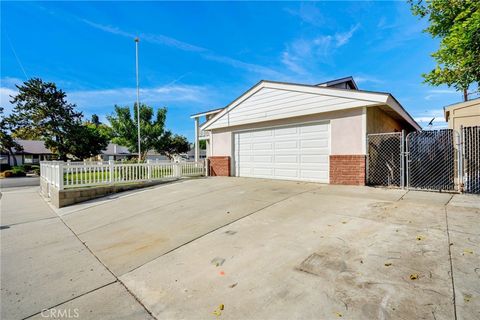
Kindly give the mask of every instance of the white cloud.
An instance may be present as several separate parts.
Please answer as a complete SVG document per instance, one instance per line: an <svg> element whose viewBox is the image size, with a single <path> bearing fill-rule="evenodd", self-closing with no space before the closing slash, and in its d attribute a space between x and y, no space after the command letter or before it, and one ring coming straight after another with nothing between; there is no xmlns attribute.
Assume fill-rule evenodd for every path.
<svg viewBox="0 0 480 320"><path fill-rule="evenodd" d="M312 39L305 39L303 38L297 39L286 45L286 49L282 52L281 59L282 63L291 71L296 73L305 74L309 64L315 64L327 62L333 53L339 48L345 46L349 42L356 31L361 26L357 24L345 32L337 32L331 35L321 35Z"/></svg>
<svg viewBox="0 0 480 320"><path fill-rule="evenodd" d="M371 76L357 75L359 76L353 76L354 79L357 84L366 83L380 84L384 83L384 81L375 77Z"/></svg>
<svg viewBox="0 0 480 320"><path fill-rule="evenodd" d="M140 89L140 101L156 107L193 103L191 104L206 106L215 102L214 91L207 87L201 86L175 84L178 78L167 85ZM85 111L86 114L96 113L101 116L107 114L106 107L109 111L116 104L124 106L127 105L132 106L136 100L136 88L125 87L120 88L93 90L67 90L67 101L71 103L75 103L81 111ZM0 96L1 106L5 108L5 113L8 114L12 111L13 107L10 103L10 96L16 95L17 91L13 85L23 83L23 80L8 78L1 79Z"/></svg>
<svg viewBox="0 0 480 320"><path fill-rule="evenodd" d="M335 34L336 46L339 47L340 47L348 43L355 32L360 26L359 24L358 24L354 26L347 32L341 33L337 33Z"/></svg>
<svg viewBox="0 0 480 320"><path fill-rule="evenodd" d="M208 103L208 92L207 88L199 86L181 85L174 85L172 86L163 86L148 88L144 88L140 89L140 101L149 104L157 104L158 107L180 102ZM116 89L96 90L74 91L67 94L68 101L75 103L81 108L90 110L101 107L117 105L132 105L136 100L136 88L118 88Z"/></svg>
<svg viewBox="0 0 480 320"><path fill-rule="evenodd" d="M104 25L83 19L78 19L81 21L92 27L105 32L133 39L137 36L143 41L175 48L183 51L199 53L201 57L205 59L219 62L233 67L242 69L260 74L264 76L280 76L280 73L270 68L255 64L242 61L229 57L218 54L208 49L173 38L165 35L155 34L141 33L137 35L133 33L127 32L117 27L108 25Z"/></svg>
<svg viewBox="0 0 480 320"><path fill-rule="evenodd" d="M462 94L454 90L448 89L434 89L428 91L429 94L423 99L427 100L431 100L436 98L441 97L445 95L460 95Z"/></svg>
<svg viewBox="0 0 480 320"><path fill-rule="evenodd" d="M299 17L303 23L310 24L317 27L322 25L325 23L325 19L321 13L320 9L317 7L315 3L310 3L301 3L299 8L297 9L286 8L285 11L289 13L294 16Z"/></svg>

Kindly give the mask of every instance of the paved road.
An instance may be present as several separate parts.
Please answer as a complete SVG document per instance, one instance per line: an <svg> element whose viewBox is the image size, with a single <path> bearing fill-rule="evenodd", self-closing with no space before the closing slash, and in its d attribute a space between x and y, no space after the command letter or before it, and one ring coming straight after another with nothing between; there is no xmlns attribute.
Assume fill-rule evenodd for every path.
<svg viewBox="0 0 480 320"><path fill-rule="evenodd" d="M280 319L291 318L316 319L480 319L480 279L477 274L480 263L480 197L439 193L342 186L331 186L311 183L218 177L184 181L77 205L53 211L38 195L37 188L16 188L3 192L1 217L4 228L0 231L2 250L2 318L13 319L34 315L35 319L42 319L41 309L78 311L80 319L178 319L205 319L218 317L232 319Z"/></svg>
<svg viewBox="0 0 480 320"><path fill-rule="evenodd" d="M29 176L25 177L21 177L11 178L0 179L0 189L31 186L39 186L40 184L40 178L37 176Z"/></svg>

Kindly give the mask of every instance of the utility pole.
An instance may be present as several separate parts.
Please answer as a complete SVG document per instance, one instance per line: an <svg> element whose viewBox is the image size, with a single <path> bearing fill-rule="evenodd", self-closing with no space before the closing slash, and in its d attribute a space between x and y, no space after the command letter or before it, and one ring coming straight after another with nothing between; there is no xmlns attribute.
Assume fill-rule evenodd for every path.
<svg viewBox="0 0 480 320"><path fill-rule="evenodd" d="M139 74L138 53L138 47L139 41L140 41L138 37L135 38L136 54L136 94L137 114L137 122L138 150L138 163L140 163L141 159L141 146L140 127L140 114L139 93Z"/></svg>

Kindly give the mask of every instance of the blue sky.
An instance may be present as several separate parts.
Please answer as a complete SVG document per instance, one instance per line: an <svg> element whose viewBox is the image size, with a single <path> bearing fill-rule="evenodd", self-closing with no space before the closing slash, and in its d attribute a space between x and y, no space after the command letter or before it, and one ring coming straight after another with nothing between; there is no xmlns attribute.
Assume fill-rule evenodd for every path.
<svg viewBox="0 0 480 320"><path fill-rule="evenodd" d="M14 85L34 76L54 82L67 93L68 100L77 104L87 117L96 112L105 121L105 116L111 113L115 104L132 105L135 100L135 57L134 36L140 36L140 71L141 101L156 107L166 106L168 110L167 126L175 132L193 139L193 121L188 117L193 113L224 106L262 79L312 84L352 75L361 89L391 92L422 125L436 117L436 126L444 126L442 106L461 101L461 94L447 87L432 87L422 83L421 73L430 71L435 65L429 54L438 48L438 41L423 33L426 23L411 15L408 5L403 2L239 2L232 3L222 2L76 2L72 3L52 2L7 2L1 1L1 105L11 111L8 96L15 93Z"/></svg>

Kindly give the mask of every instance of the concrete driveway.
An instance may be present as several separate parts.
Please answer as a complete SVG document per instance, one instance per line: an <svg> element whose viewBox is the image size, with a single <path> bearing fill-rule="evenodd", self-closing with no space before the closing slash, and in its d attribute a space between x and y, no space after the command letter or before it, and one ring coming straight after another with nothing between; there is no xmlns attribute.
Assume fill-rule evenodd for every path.
<svg viewBox="0 0 480 320"><path fill-rule="evenodd" d="M308 318L315 319L455 319L478 319L480 313L480 197L359 187L330 186L311 183L233 178L209 178L184 181L98 200L54 211L39 197L35 188L16 189L2 194L2 266L2 319L17 319L31 317L41 319L59 312L77 312L80 319L178 319L203 319L207 318L250 319Z"/></svg>

